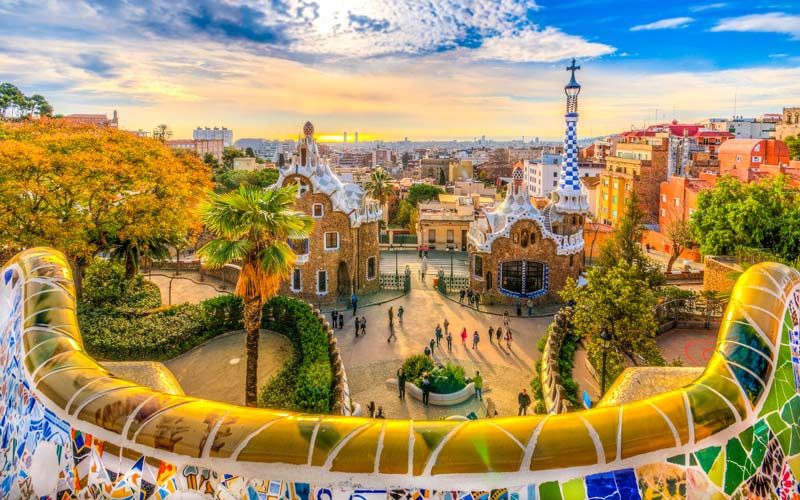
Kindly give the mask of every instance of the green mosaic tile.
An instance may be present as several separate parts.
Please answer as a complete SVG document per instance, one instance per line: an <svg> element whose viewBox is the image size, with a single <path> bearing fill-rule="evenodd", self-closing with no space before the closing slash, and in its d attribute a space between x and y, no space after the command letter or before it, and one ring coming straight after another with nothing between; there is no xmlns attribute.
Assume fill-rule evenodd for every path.
<svg viewBox="0 0 800 500"><path fill-rule="evenodd" d="M781 446L782 452L786 455L790 454L791 446L792 434L792 430L787 428L780 432L776 434L776 436Z"/></svg>
<svg viewBox="0 0 800 500"><path fill-rule="evenodd" d="M737 438L731 438L726 445L726 461L724 487L724 492L729 495L733 493L743 480L745 476L744 466L749 460L746 452Z"/></svg>
<svg viewBox="0 0 800 500"><path fill-rule="evenodd" d="M753 425L754 437L753 442L749 458L751 463L760 464L762 461L767 449L768 443L772 436L771 431L765 420L759 420Z"/></svg>
<svg viewBox="0 0 800 500"><path fill-rule="evenodd" d="M690 455L690 464L691 466L695 466L697 465L697 461L694 455Z"/></svg>
<svg viewBox="0 0 800 500"><path fill-rule="evenodd" d="M787 462L795 478L800 477L800 456L789 459Z"/></svg>
<svg viewBox="0 0 800 500"><path fill-rule="evenodd" d="M539 485L539 496L542 500L546 499L551 500L562 500L561 492L559 488L559 483L556 481L552 481L550 482L546 482Z"/></svg>
<svg viewBox="0 0 800 500"><path fill-rule="evenodd" d="M694 456L701 467L707 474L711 468L714 464L721 450L721 446L711 446L695 453Z"/></svg>
<svg viewBox="0 0 800 500"><path fill-rule="evenodd" d="M726 461L724 452L718 456L716 461L708 473L709 478L717 487L722 487L723 479L725 468Z"/></svg>
<svg viewBox="0 0 800 500"><path fill-rule="evenodd" d="M739 435L739 439L741 443L745 450L750 451L752 447L753 437L753 428L751 427L744 431Z"/></svg>
<svg viewBox="0 0 800 500"><path fill-rule="evenodd" d="M787 424L782 420L779 414L777 412L769 414L766 418L767 422L772 431L776 434L781 432L787 428Z"/></svg>
<svg viewBox="0 0 800 500"><path fill-rule="evenodd" d="M673 464L680 465L685 465L686 463L686 456L684 455L677 455L667 459L668 462Z"/></svg>
<svg viewBox="0 0 800 500"><path fill-rule="evenodd" d="M587 498L586 490L583 478L578 478L567 482L562 485L563 496L564 500L583 500Z"/></svg>

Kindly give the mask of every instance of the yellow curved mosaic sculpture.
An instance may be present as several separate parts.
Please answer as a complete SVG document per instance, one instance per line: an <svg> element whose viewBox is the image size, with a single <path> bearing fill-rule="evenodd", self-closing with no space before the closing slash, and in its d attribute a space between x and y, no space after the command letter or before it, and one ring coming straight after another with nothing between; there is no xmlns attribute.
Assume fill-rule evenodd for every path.
<svg viewBox="0 0 800 500"><path fill-rule="evenodd" d="M73 498L114 491L124 486L139 492L113 498L166 498L173 491L195 490L216 498L282 498L306 500L340 492L372 499L366 492L392 498L497 499L550 498L641 498L660 488L673 493L663 498L683 498L690 491L704 492L704 498L723 498L737 494L761 473L767 456L789 472L785 484L789 489L800 472L800 400L797 393L799 358L800 272L771 262L752 267L739 279L723 321L714 354L702 376L685 387L644 400L568 414L467 421L407 421L305 414L241 407L155 391L113 376L84 351L75 313L74 289L66 259L53 249L35 248L21 253L4 267L0 284L2 397L1 434L16 439L15 447L4 441L0 462L0 492L5 496L29 486L31 495ZM59 482L52 492L35 491L37 455L45 442L60 448L57 461ZM131 486L129 470L138 471L138 482ZM25 422L41 414L40 422Z"/></svg>

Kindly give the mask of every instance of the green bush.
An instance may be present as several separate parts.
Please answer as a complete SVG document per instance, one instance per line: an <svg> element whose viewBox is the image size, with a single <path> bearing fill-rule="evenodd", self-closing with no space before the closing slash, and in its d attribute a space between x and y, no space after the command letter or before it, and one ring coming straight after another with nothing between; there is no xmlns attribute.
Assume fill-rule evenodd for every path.
<svg viewBox="0 0 800 500"><path fill-rule="evenodd" d="M332 405L332 392L331 387L333 379L327 334L322 324L307 303L283 296L276 296L265 305L262 323L263 328L279 332L287 336L292 343L293 349L292 359L285 364L283 369L269 380L261 389L259 397L259 406L319 413L328 413Z"/></svg>
<svg viewBox="0 0 800 500"><path fill-rule="evenodd" d="M549 335L544 335L537 343L537 348L540 353L543 353L546 347Z"/></svg>
<svg viewBox="0 0 800 500"><path fill-rule="evenodd" d="M221 296L196 304L182 304L149 313L145 313L110 307L94 307L84 304L79 307L78 318L82 336L88 352L98 359L115 360L164 360L173 358L220 334L242 328L240 299L229 296Z"/></svg>
<svg viewBox="0 0 800 500"><path fill-rule="evenodd" d="M434 364L429 357L423 354L419 354L408 357L404 361L402 367L406 375L407 381L419 386L423 373L431 372L434 368Z"/></svg>
<svg viewBox="0 0 800 500"><path fill-rule="evenodd" d="M129 281L125 277L125 269L121 264L97 257L92 262L85 270L83 284L83 301L94 307L116 307L134 309L152 309L161 306L161 297L159 287L139 274Z"/></svg>
<svg viewBox="0 0 800 500"><path fill-rule="evenodd" d="M460 366L448 363L444 366L440 366L434 369L430 374L431 388L431 392L442 394L448 394L456 392L466 387L466 380L464 368Z"/></svg>

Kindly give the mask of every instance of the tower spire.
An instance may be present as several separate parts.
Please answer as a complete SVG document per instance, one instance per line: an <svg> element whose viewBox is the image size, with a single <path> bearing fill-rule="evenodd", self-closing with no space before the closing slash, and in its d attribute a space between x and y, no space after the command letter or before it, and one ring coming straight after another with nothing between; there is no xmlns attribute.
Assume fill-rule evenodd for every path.
<svg viewBox="0 0 800 500"><path fill-rule="evenodd" d="M565 69L571 73L570 80L564 88L566 96L566 112L565 116L566 128L564 142L564 150L560 172L559 187L553 194L553 201L558 212L575 214L588 212L588 203L586 195L583 191L580 181L578 163L577 128L578 116L578 96L582 88L575 78L575 71L581 69L573 57L570 65Z"/></svg>

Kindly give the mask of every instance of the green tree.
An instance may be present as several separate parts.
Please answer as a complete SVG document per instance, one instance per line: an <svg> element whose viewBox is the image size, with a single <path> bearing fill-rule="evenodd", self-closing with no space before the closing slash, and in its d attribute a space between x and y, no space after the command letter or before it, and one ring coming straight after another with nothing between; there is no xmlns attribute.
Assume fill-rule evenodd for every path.
<svg viewBox="0 0 800 500"><path fill-rule="evenodd" d="M560 294L564 300L574 302L573 326L575 333L587 340L587 352L590 360L599 374L601 369L603 349L600 333L606 328L613 336L607 351L607 388L624 368L623 354L633 363L638 364L638 355L649 365L661 365L666 364L655 342L657 324L653 309L658 301L649 283L641 277L639 269L622 259L612 268L591 267L587 269L585 286L579 286L571 277Z"/></svg>
<svg viewBox="0 0 800 500"><path fill-rule="evenodd" d="M406 199L415 209L420 202L437 199L439 194L443 194L446 192L440 187L427 184L415 184L410 187Z"/></svg>
<svg viewBox="0 0 800 500"><path fill-rule="evenodd" d="M664 278L658 267L651 262L644 253L640 244L645 227L644 223L646 214L640 205L640 198L634 190L625 203L625 211L614 228L612 238L605 243L600 249L599 264L603 269L610 269L618 265L621 260L638 271L640 276L645 279L652 286L663 283Z"/></svg>
<svg viewBox="0 0 800 500"><path fill-rule="evenodd" d="M254 151L252 147L247 147L245 151L246 156L255 158L256 156Z"/></svg>
<svg viewBox="0 0 800 500"><path fill-rule="evenodd" d="M408 226L411 219L412 214L415 210L414 206L406 200L402 200L398 205L398 207L393 223L400 226Z"/></svg>
<svg viewBox="0 0 800 500"><path fill-rule="evenodd" d="M411 156L409 152L404 152L401 157L401 160L403 168L404 169L408 168L409 161Z"/></svg>
<svg viewBox="0 0 800 500"><path fill-rule="evenodd" d="M203 162L210 167L213 173L216 173L219 169L220 165L219 161L213 153L208 152L203 155Z"/></svg>
<svg viewBox="0 0 800 500"><path fill-rule="evenodd" d="M224 148L222 158L223 167L225 171L232 170L233 168L233 159L238 158L245 157L246 155L243 151L233 146L229 146Z"/></svg>
<svg viewBox="0 0 800 500"><path fill-rule="evenodd" d="M439 171L438 185L445 185L446 183L446 177L443 169Z"/></svg>
<svg viewBox="0 0 800 500"><path fill-rule="evenodd" d="M110 249L117 241L142 249L145 242L184 237L199 224L196 211L211 180L208 168L194 155L176 153L159 142L109 127L101 128L45 118L35 121L0 124L0 134L6 136L0 143L0 228L0 247L17 250L40 245L53 247L63 252L70 260L77 292L80 298L83 271L96 253Z"/></svg>
<svg viewBox="0 0 800 500"><path fill-rule="evenodd" d="M370 173L365 184L365 192L374 199L378 200L384 212L384 220L389 221L389 211L387 203L394 191L394 187L392 183L392 177L382 168L377 168Z"/></svg>
<svg viewBox="0 0 800 500"><path fill-rule="evenodd" d="M114 236L109 242L109 247L111 259L115 261L122 261L124 265L126 279L131 280L135 277L139 270L139 263L142 258L149 258L153 260L164 260L170 257L169 249L180 245L179 237L175 236L159 237L151 237L146 235L142 238L132 235L125 237Z"/></svg>
<svg viewBox="0 0 800 500"><path fill-rule="evenodd" d="M168 140L173 136L173 132L171 128L166 124L158 124L154 129L152 135L153 138L158 140L164 142Z"/></svg>
<svg viewBox="0 0 800 500"><path fill-rule="evenodd" d="M761 181L744 184L731 177L722 177L712 189L701 191L698 196L698 208L690 219L691 230L700 247L700 251L706 255L732 255L756 250L773 254L785 261L792 261L800 257L800 190L790 185L784 175L773 178L768 178Z"/></svg>
<svg viewBox="0 0 800 500"><path fill-rule="evenodd" d="M664 234L670 243L671 252L666 269L667 274L671 272L674 264L684 250L692 248L696 245L688 220L676 217L670 219L663 231Z"/></svg>
<svg viewBox="0 0 800 500"><path fill-rule="evenodd" d="M290 275L297 256L287 243L288 239L305 239L313 229L313 220L306 214L292 209L297 193L297 185L292 185L284 188L264 189L243 186L236 191L219 195L210 192L201 212L206 227L216 238L204 245L198 252L210 267L219 267L232 262L240 262L241 270L234 293L243 299L243 322L246 333L246 345L247 359L245 393L247 406L257 406L257 372L259 331L264 303L277 293L280 283Z"/></svg>
<svg viewBox="0 0 800 500"><path fill-rule="evenodd" d="M790 151L790 158L794 160L800 160L800 135L793 136L788 136L783 139L784 143L786 144Z"/></svg>

